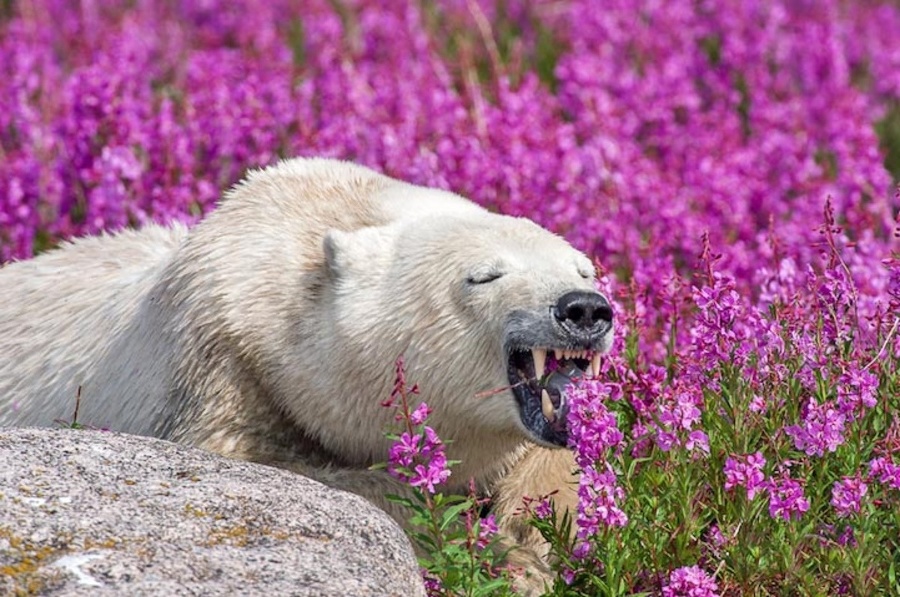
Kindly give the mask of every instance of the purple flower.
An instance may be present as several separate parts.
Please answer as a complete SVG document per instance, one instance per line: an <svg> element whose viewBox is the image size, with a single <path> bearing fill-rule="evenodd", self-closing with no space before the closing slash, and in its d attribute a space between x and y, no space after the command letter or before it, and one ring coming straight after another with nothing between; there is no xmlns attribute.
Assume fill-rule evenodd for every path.
<svg viewBox="0 0 900 597"><path fill-rule="evenodd" d="M608 385L596 380L585 380L579 384L568 386L565 392L571 408L568 417L570 445L574 448L576 462L582 470L579 481L576 523L578 537L584 539L595 535L602 526L625 526L628 518L618 505L624 498L624 491L618 484L615 472L607 462L607 454L611 449L619 448L624 438L617 426L616 415L608 410L604 400L610 394Z"/></svg>
<svg viewBox="0 0 900 597"><path fill-rule="evenodd" d="M413 426L417 426L423 424L432 411L425 402L421 402L418 406L409 416L409 421Z"/></svg>
<svg viewBox="0 0 900 597"><path fill-rule="evenodd" d="M836 540L839 545L844 546L856 547L857 543L855 535L853 528L847 524Z"/></svg>
<svg viewBox="0 0 900 597"><path fill-rule="evenodd" d="M622 432L618 429L616 415L608 410L605 401L609 394L609 386L597 380L584 380L580 383L567 386L566 394L570 407L568 416L569 436L569 445L575 450L576 461L582 468L590 466L596 462L604 460L608 450L619 447L624 439Z"/></svg>
<svg viewBox="0 0 900 597"><path fill-rule="evenodd" d="M769 485L769 513L772 518L781 518L787 521L793 518L799 519L809 508L809 503L804 494L803 486L796 480L787 477L779 479L772 478Z"/></svg>
<svg viewBox="0 0 900 597"><path fill-rule="evenodd" d="M427 597L445 597L446 592L440 579L432 575L426 569L422 568L420 571L423 579Z"/></svg>
<svg viewBox="0 0 900 597"><path fill-rule="evenodd" d="M575 544L572 550L572 556L577 560L582 560L586 558L591 552L591 545L589 541L585 540L578 540Z"/></svg>
<svg viewBox="0 0 900 597"><path fill-rule="evenodd" d="M726 478L724 488L728 490L738 486L746 488L748 500L752 500L756 495L767 488L766 476L763 471L766 461L761 452L742 456L736 456L728 457L724 466L724 472Z"/></svg>
<svg viewBox="0 0 900 597"><path fill-rule="evenodd" d="M387 469L391 475L413 487L422 487L432 495L436 490L435 486L446 482L451 473L446 458L444 445L432 428L425 426L421 433L411 434L404 432L390 448Z"/></svg>
<svg viewBox="0 0 900 597"><path fill-rule="evenodd" d="M890 488L896 489L900 489L900 465L895 464L889 459L885 457L877 457L869 462L869 477Z"/></svg>
<svg viewBox="0 0 900 597"><path fill-rule="evenodd" d="M754 413L761 414L765 414L766 410L766 400L762 397L758 395L754 395L749 405L749 410Z"/></svg>
<svg viewBox="0 0 900 597"><path fill-rule="evenodd" d="M685 442L685 448L689 451L697 451L705 455L709 455L710 451L709 444L709 439L706 433L701 430L693 430L688 434L688 438Z"/></svg>
<svg viewBox="0 0 900 597"><path fill-rule="evenodd" d="M715 597L719 596L717 582L703 570L696 565L683 567L673 570L662 588L662 596L667 597Z"/></svg>
<svg viewBox="0 0 900 597"><path fill-rule="evenodd" d="M861 369L854 363L846 368L839 379L837 388L838 398L837 404L840 411L849 416L859 416L865 413L865 409L871 409L877 404L876 393L878 386L878 377L868 371Z"/></svg>
<svg viewBox="0 0 900 597"><path fill-rule="evenodd" d="M389 465L400 467L409 468L413 463L414 458L419 454L419 447L422 439L420 435L413 435L405 431L392 445L389 450Z"/></svg>
<svg viewBox="0 0 900 597"><path fill-rule="evenodd" d="M492 514L480 519L479 525L479 534L477 542L477 546L481 549L485 549L490 543L492 539L498 532L498 527L494 515Z"/></svg>
<svg viewBox="0 0 900 597"><path fill-rule="evenodd" d="M546 519L550 517L552 513L552 509L551 504L549 499L543 499L534 510L534 515L539 519Z"/></svg>
<svg viewBox="0 0 900 597"><path fill-rule="evenodd" d="M592 465L584 468L580 477L578 491L579 502L577 508L576 524L578 528L576 534L580 539L587 539L597 534L601 528L612 526L626 526L628 518L619 506L625 495L623 489L618 486L616 475L607 464L605 470L599 471Z"/></svg>
<svg viewBox="0 0 900 597"><path fill-rule="evenodd" d="M413 471L408 480L409 485L413 487L424 487L429 493L434 494L436 491L436 486L444 483L450 477L450 472L445 459L442 455L435 457L432 461L427 464L419 464L414 467Z"/></svg>
<svg viewBox="0 0 900 597"><path fill-rule="evenodd" d="M829 402L820 405L811 397L806 406L806 412L802 417L800 424L786 427L784 432L792 438L796 449L804 452L810 456L822 456L827 452L834 452L845 440L843 435L845 427L846 415Z"/></svg>
<svg viewBox="0 0 900 597"><path fill-rule="evenodd" d="M716 550L726 545L728 542L727 538L723 534L719 525L714 523L707 529L707 540Z"/></svg>
<svg viewBox="0 0 900 597"><path fill-rule="evenodd" d="M842 517L847 516L853 513L859 513L862 499L866 495L868 487L859 475L852 477L845 477L833 484L831 504L835 509L838 515Z"/></svg>

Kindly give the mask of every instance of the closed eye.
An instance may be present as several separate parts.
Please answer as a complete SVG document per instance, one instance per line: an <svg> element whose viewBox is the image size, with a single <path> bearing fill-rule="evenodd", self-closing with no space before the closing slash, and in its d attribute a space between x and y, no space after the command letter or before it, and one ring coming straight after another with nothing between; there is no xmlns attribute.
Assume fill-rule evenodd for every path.
<svg viewBox="0 0 900 597"><path fill-rule="evenodd" d="M502 272L494 271L483 272L470 275L466 278L467 283L477 285L490 283L500 278L504 275Z"/></svg>

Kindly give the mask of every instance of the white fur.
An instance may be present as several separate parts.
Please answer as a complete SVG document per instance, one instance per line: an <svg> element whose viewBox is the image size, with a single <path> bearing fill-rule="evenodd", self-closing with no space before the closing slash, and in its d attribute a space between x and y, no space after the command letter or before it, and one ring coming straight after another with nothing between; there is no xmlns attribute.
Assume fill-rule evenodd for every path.
<svg viewBox="0 0 900 597"><path fill-rule="evenodd" d="M383 490L385 481L366 467L386 458L388 442L383 435L393 413L379 405L391 392L395 358L405 356L409 378L422 388L421 398L434 408L431 422L442 437L453 441L448 455L463 462L452 476L459 491L471 476L487 487L522 454L526 434L510 391L479 399L475 394L508 385L502 342L505 315L518 308L550 308L564 291L593 288L590 262L560 238L526 220L492 214L452 193L410 185L348 163L318 159L294 159L254 173L228 193L220 206L193 230L150 226L140 231L82 239L30 261L8 264L0 270L0 425L49 425L72 416L77 388L81 386L80 422L127 432L161 436L238 457L286 466L369 496ZM485 271L502 270L504 277L475 287L466 278Z"/></svg>

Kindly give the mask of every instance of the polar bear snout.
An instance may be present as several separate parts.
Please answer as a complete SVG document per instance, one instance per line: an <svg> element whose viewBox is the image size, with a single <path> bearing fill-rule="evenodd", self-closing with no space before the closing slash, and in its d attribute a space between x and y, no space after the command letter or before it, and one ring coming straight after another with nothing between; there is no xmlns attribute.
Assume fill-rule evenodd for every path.
<svg viewBox="0 0 900 597"><path fill-rule="evenodd" d="M575 331L591 332L606 328L612 324L613 314L611 306L604 296L595 292L576 290L562 295L553 309L554 316L563 326Z"/></svg>

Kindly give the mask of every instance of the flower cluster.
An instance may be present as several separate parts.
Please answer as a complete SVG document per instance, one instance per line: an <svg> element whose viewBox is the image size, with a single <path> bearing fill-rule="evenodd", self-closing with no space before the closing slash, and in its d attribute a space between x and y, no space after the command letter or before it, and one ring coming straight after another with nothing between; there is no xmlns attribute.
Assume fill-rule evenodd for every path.
<svg viewBox="0 0 900 597"><path fill-rule="evenodd" d="M886 457L881 456L875 458L869 462L869 476L873 479L882 484L893 489L900 490L900 465L895 464Z"/></svg>
<svg viewBox="0 0 900 597"><path fill-rule="evenodd" d="M618 486L616 473L607 462L607 452L620 448L624 436L618 428L615 414L609 411L605 402L611 392L610 386L597 380L584 380L565 389L570 408L568 416L569 441L575 452L575 461L582 469L578 489L579 503L576 521L578 538L586 539L597 534L601 526L624 526L629 518L619 506L624 497L624 490Z"/></svg>
<svg viewBox="0 0 900 597"><path fill-rule="evenodd" d="M861 508L861 502L867 492L868 488L867 484L858 476L854 477L845 477L833 485L831 504L835 509L839 516L846 516L852 513L859 513Z"/></svg>
<svg viewBox="0 0 900 597"><path fill-rule="evenodd" d="M671 572L667 583L663 586L662 593L663 597L719 597L718 586L714 579L698 566L679 567Z"/></svg>
<svg viewBox="0 0 900 597"><path fill-rule="evenodd" d="M727 458L724 467L725 479L724 488L728 490L738 486L746 488L747 500L752 500L757 494L762 492L769 486L763 469L766 461L761 451L741 457L731 456Z"/></svg>
<svg viewBox="0 0 900 597"><path fill-rule="evenodd" d="M801 482L787 476L773 478L768 485L769 513L772 518L781 518L787 521L793 518L799 519L803 514L809 510L810 505Z"/></svg>
<svg viewBox="0 0 900 597"><path fill-rule="evenodd" d="M430 493L435 493L435 486L444 483L450 475L443 443L431 427L425 426L420 433L403 432L390 449L387 470L394 477L414 487L422 487Z"/></svg>
<svg viewBox="0 0 900 597"><path fill-rule="evenodd" d="M811 397L804 407L806 411L800 424L786 427L784 432L792 438L796 449L802 451L811 456L821 456L828 452L835 452L838 447L844 443L844 433L846 417L840 410L830 403L819 404Z"/></svg>

